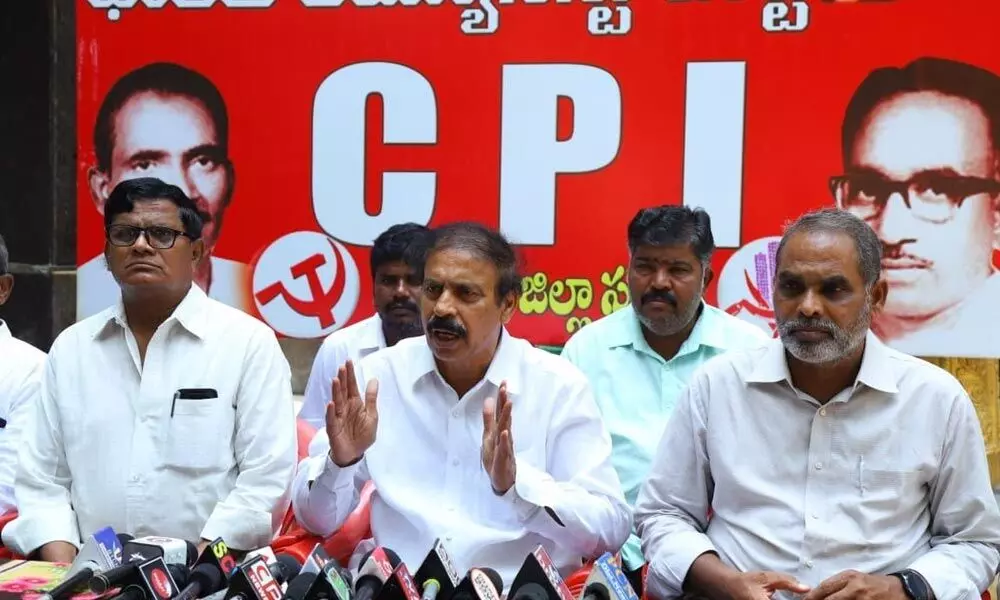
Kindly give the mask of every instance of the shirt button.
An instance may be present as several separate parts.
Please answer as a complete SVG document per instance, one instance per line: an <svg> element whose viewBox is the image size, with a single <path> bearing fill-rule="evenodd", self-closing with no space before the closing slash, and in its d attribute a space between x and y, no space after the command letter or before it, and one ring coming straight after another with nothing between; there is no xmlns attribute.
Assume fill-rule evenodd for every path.
<svg viewBox="0 0 1000 600"><path fill-rule="evenodd" d="M822 408L819 412L821 416L826 416L827 410L826 412L826 408Z"/></svg>
<svg viewBox="0 0 1000 600"><path fill-rule="evenodd" d="M817 462L815 465L815 469L818 470L822 470L823 468L823 463L821 462Z"/></svg>
<svg viewBox="0 0 1000 600"><path fill-rule="evenodd" d="M451 414L453 418L457 419L458 417L459 419L460 414L458 410L454 410Z"/></svg>
<svg viewBox="0 0 1000 600"><path fill-rule="evenodd" d="M815 520L816 519L818 519L818 514L814 513L810 516Z"/></svg>
<svg viewBox="0 0 1000 600"><path fill-rule="evenodd" d="M131 478L131 482L134 483L136 483L140 481L140 476L136 475L133 475Z"/></svg>
<svg viewBox="0 0 1000 600"><path fill-rule="evenodd" d="M812 568L813 567L813 563L811 560L807 560L804 565L808 568Z"/></svg>
<svg viewBox="0 0 1000 600"><path fill-rule="evenodd" d="M454 459L452 462L452 465L456 467L460 466L458 465L460 464L458 459Z"/></svg>

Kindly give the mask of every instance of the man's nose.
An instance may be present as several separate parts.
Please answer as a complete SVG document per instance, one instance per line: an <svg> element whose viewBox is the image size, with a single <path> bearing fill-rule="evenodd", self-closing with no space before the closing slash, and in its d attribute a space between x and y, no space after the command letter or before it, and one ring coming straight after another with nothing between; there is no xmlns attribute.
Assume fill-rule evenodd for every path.
<svg viewBox="0 0 1000 600"><path fill-rule="evenodd" d="M438 298L434 305L434 314L440 317L452 316L456 314L454 299L452 295L449 291L445 290Z"/></svg>
<svg viewBox="0 0 1000 600"><path fill-rule="evenodd" d="M655 272L651 284L654 289L661 289L672 290L672 281L666 268L658 268Z"/></svg>
<svg viewBox="0 0 1000 600"><path fill-rule="evenodd" d="M822 302L817 293L812 290L808 290L804 295L798 307L798 311L803 317L812 318L822 316L823 312Z"/></svg>
<svg viewBox="0 0 1000 600"><path fill-rule="evenodd" d="M874 225L874 229L885 244L890 245L897 245L904 241L915 237L916 220L907 204L906 199L899 193L894 193L887 198L886 203L878 220Z"/></svg>

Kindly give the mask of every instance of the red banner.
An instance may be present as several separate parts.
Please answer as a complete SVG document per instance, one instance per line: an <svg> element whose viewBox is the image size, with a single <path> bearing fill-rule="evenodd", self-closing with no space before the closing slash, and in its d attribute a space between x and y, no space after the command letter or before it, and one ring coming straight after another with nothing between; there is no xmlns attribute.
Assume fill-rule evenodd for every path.
<svg viewBox="0 0 1000 600"><path fill-rule="evenodd" d="M992 260L995 193L975 189L945 205L947 218L927 220L919 209L929 193L920 176L944 175L978 181L997 178L958 156L951 164L931 151L964 134L960 150L994 153L989 127L978 141L959 131L975 118L937 128L914 123L909 141L867 139L893 129L869 116L851 152L842 153L841 128L849 101L865 77L879 67L902 67L923 56L935 56L1000 72L995 36L1000 7L995 0L805 0L801 1L697 0L78 0L79 264L78 317L88 316L114 302L116 290L101 261L103 238L99 209L111 186L126 177L150 174L181 185L215 216L207 235L213 258L201 280L212 296L258 315L284 336L318 337L372 314L369 246L376 235L394 223L474 220L500 227L522 250L526 267L525 292L510 330L538 344L562 344L574 330L628 303L626 225L640 206L682 203L709 211L718 247L708 300L773 332L770 302L774 244L785 222L809 209L836 204L830 180L862 164L884 184L903 182L900 194L884 197L877 229L886 244L893 325L882 328L896 346L924 354L1000 356L1000 336L971 335L968 299L993 289ZM201 76L221 97L221 109L205 88L156 63L172 63ZM891 222L910 230L889 232Z"/></svg>

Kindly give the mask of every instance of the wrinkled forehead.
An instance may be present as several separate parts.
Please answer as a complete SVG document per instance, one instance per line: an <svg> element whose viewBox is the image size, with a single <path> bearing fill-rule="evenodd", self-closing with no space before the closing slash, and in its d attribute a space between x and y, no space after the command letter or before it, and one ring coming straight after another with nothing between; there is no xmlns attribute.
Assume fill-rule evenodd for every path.
<svg viewBox="0 0 1000 600"><path fill-rule="evenodd" d="M788 238L777 259L775 278L779 280L792 278L807 282L816 282L836 278L842 278L853 283L863 281L859 265L859 257L855 243L848 234L828 231L813 231L809 232L797 232Z"/></svg>
<svg viewBox="0 0 1000 600"><path fill-rule="evenodd" d="M989 176L993 171L995 154L990 132L990 122L983 110L972 101L935 92L924 91L899 94L880 103L866 118L854 141L849 157L849 167L862 167L874 169L892 177L907 178L920 171L932 169L951 169L966 175Z"/></svg>
<svg viewBox="0 0 1000 600"><path fill-rule="evenodd" d="M474 285L484 289L496 285L498 277L498 271L494 263L473 252L459 249L431 250L427 257L424 274L425 280L430 280L436 283L448 285Z"/></svg>
<svg viewBox="0 0 1000 600"><path fill-rule="evenodd" d="M182 228L179 207L170 200L162 199L144 199L135 201L132 211L116 214L112 220L112 224L123 224L141 227L146 227L156 225L178 229Z"/></svg>

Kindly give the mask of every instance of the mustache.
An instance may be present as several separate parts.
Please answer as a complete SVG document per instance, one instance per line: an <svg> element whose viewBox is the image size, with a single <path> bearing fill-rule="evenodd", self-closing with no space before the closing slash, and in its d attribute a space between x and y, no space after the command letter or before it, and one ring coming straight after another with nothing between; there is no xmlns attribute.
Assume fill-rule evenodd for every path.
<svg viewBox="0 0 1000 600"><path fill-rule="evenodd" d="M649 302L659 300L669 303L672 307L677 307L678 302L674 294L668 290L660 290L654 289L642 295L640 299L642 305Z"/></svg>
<svg viewBox="0 0 1000 600"><path fill-rule="evenodd" d="M387 312L397 309L401 309L416 313L419 312L419 308L416 303L416 302L411 299L400 299L390 302L386 307Z"/></svg>
<svg viewBox="0 0 1000 600"><path fill-rule="evenodd" d="M781 333L790 334L796 331L804 329L820 330L828 333L832 335L837 335L840 331L839 327L831 320L822 318L796 318L780 323Z"/></svg>
<svg viewBox="0 0 1000 600"><path fill-rule="evenodd" d="M929 265L932 261L920 256L904 251L903 246L906 244L916 242L914 239L905 239L897 243L893 244L882 242L882 250L883 260L888 259L906 259L915 261Z"/></svg>
<svg viewBox="0 0 1000 600"><path fill-rule="evenodd" d="M427 323L426 328L427 332L438 331L450 333L458 337L464 338L467 334L467 330L455 320L450 318L444 318L433 316Z"/></svg>

